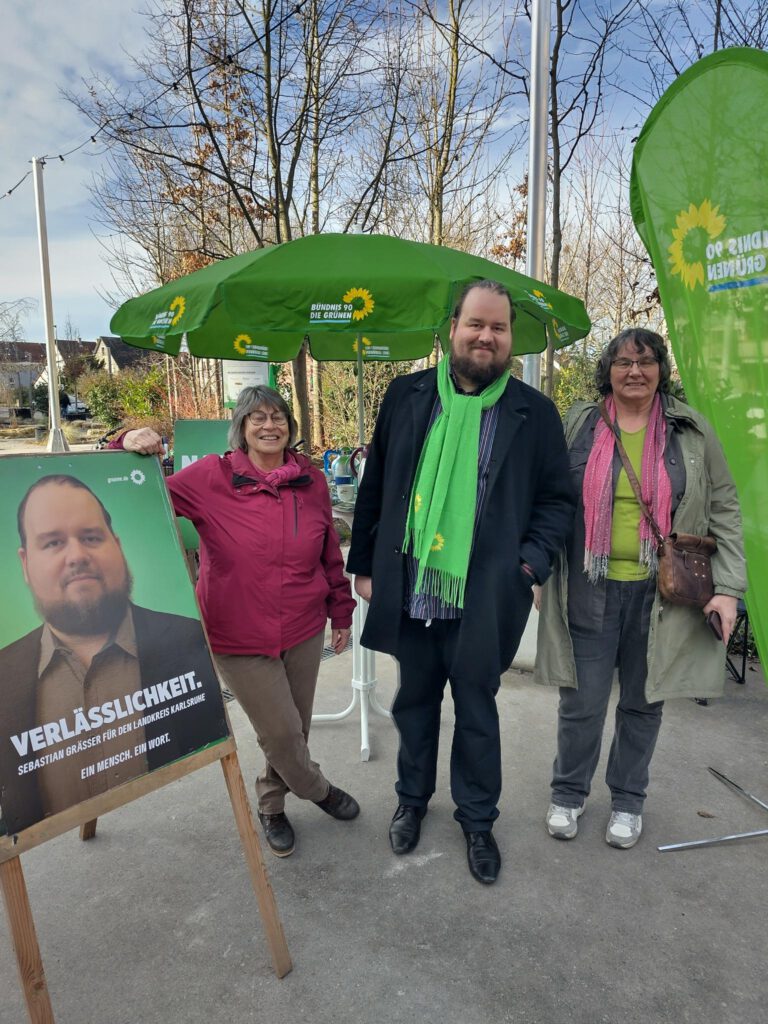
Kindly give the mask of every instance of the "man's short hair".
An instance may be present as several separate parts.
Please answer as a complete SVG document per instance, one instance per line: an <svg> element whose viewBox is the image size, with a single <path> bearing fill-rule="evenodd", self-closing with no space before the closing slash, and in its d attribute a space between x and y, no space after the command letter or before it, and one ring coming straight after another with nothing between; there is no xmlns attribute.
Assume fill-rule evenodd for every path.
<svg viewBox="0 0 768 1024"><path fill-rule="evenodd" d="M26 550L27 542L26 531L24 525L24 516L28 500L31 494L40 487L50 484L64 485L85 490L94 498L100 507L107 526L111 533L115 536L111 517L103 503L95 493L84 483L76 477L66 474L49 474L41 478L30 486L19 504L17 514L17 524L21 546Z"/></svg>
<svg viewBox="0 0 768 1024"><path fill-rule="evenodd" d="M510 328L513 324L516 316L510 292L504 285L499 282L489 279L482 279L468 283L460 293L456 302L452 316L453 320L458 320L465 300L469 292L477 288L487 290L495 294L506 297L509 304L510 314Z"/></svg>

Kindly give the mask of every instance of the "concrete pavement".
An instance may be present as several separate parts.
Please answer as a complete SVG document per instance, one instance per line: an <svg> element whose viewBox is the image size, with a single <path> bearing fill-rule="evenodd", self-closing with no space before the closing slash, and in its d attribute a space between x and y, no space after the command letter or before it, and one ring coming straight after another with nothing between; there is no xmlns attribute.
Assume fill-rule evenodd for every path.
<svg viewBox="0 0 768 1024"><path fill-rule="evenodd" d="M601 765L576 841L550 839L543 824L554 745L557 692L535 686L528 674L508 673L500 692L505 786L496 833L505 863L496 886L476 884L467 871L463 836L453 819L447 779L452 708L445 702L439 784L415 854L397 859L388 851L387 826L395 804L392 780L397 738L389 721L371 718L372 754L368 764L359 762L359 717L313 728L311 749L332 781L356 794L364 810L354 823L337 823L312 806L289 797L288 813L297 831L297 851L284 861L265 854L295 969L281 982L274 977L220 769L214 765L101 819L96 840L82 844L73 832L22 857L57 1022L61 1024L235 1024L307 1021L311 1024L405 1024L761 1024L768 1002L765 958L768 838L687 852L659 854L659 844L768 827L768 813L733 794L705 771L709 764L768 801L768 693L758 671L751 671L744 687L728 682L725 697L703 708L690 701L667 703L640 843L631 851L615 851L603 841L610 803ZM26 1020L6 928L0 928L0 1023L17 1024ZM316 711L339 711L348 703L351 654L322 663ZM249 789L261 756L249 725L238 706L229 705ZM391 659L377 658L381 701L388 705L395 688Z"/></svg>

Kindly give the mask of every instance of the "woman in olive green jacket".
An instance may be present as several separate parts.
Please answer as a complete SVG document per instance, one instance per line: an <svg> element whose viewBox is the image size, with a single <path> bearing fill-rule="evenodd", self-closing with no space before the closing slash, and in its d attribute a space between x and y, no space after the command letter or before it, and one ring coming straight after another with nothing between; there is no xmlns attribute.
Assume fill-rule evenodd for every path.
<svg viewBox="0 0 768 1024"><path fill-rule="evenodd" d="M634 845L640 837L649 766L661 722L663 700L672 697L708 697L722 694L725 676L725 648L746 583L738 497L720 445L710 425L700 414L668 395L669 363L662 338L649 331L628 329L613 339L602 355L595 376L608 406L614 432L620 432L655 517L666 509L666 531L715 536L719 548L712 559L715 596L703 612L718 611L723 624L724 642L716 640L701 610L662 602L656 588L654 548L612 440L595 403L576 403L564 418L572 478L581 499L570 544L560 555L541 595L535 677L538 682L560 687L558 745L547 824L549 834L562 839L574 838L599 756L602 732L614 671L618 667L620 691L615 730L606 776L612 796L612 812L605 838L609 844L623 849Z"/></svg>

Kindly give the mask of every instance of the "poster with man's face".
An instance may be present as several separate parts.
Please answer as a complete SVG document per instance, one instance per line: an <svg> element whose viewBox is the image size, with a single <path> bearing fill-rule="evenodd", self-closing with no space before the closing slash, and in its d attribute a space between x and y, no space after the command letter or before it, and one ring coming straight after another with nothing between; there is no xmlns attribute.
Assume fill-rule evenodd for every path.
<svg viewBox="0 0 768 1024"><path fill-rule="evenodd" d="M220 690L181 548L159 461L124 452L0 457L0 565L5 592L0 627L0 833L14 834L44 819L229 736Z"/></svg>

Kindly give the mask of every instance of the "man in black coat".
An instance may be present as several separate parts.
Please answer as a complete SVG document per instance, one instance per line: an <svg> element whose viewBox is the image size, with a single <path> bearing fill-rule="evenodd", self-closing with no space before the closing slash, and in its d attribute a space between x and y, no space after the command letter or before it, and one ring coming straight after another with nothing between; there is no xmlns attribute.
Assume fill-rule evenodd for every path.
<svg viewBox="0 0 768 1024"><path fill-rule="evenodd" d="M400 736L397 791L399 803L390 827L390 841L395 854L409 853L418 844L421 823L435 787L441 701L449 680L456 710L451 760L451 792L457 808L454 815L466 835L469 869L478 882L494 883L502 861L492 833L501 787L501 755L496 697L502 673L511 665L530 611L533 583L543 584L571 528L575 507L562 428L555 406L540 393L510 376L498 399L482 411L478 441L477 493L466 497L474 506L474 525L462 607L422 591L414 552L404 542L417 467L428 435L442 413L435 369L394 379L383 399L357 500L347 570L356 575L356 591L370 603L362 641L368 648L392 654L399 662L400 683L392 711ZM457 303L451 327L450 381L457 394L481 396L507 373L511 356L513 310L509 294L498 282L482 281L468 287Z"/></svg>
<svg viewBox="0 0 768 1024"><path fill-rule="evenodd" d="M74 476L52 475L38 480L22 499L18 514L21 566L44 624L0 651L0 832L16 833L42 819L229 735L219 685L199 620L141 608L130 601L132 579L108 513L95 494Z"/></svg>

